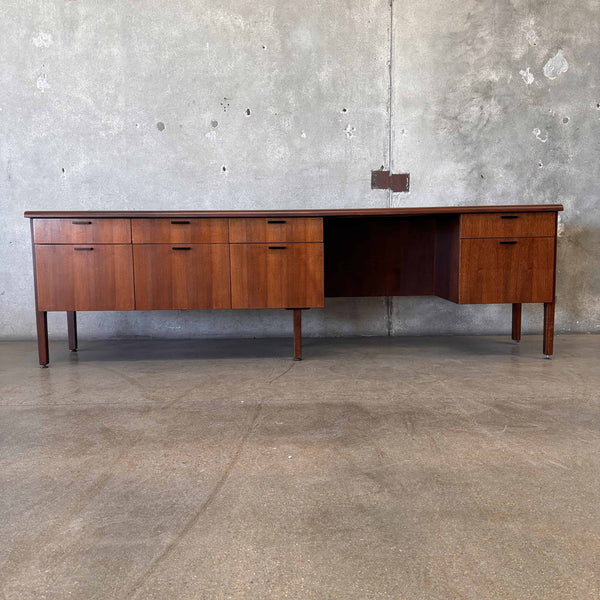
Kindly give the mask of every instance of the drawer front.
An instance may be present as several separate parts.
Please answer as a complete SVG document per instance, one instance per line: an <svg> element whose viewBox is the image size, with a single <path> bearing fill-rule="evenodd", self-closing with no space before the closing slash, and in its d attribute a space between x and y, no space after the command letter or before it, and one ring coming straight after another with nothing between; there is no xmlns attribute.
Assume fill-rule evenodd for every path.
<svg viewBox="0 0 600 600"><path fill-rule="evenodd" d="M107 245L90 246L72 245L35 245L38 306L39 311L89 311L134 310L134 303L132 245Z"/></svg>
<svg viewBox="0 0 600 600"><path fill-rule="evenodd" d="M163 243L168 244L228 243L228 220L220 218L154 218L144 219L132 219L132 231L133 243L138 244Z"/></svg>
<svg viewBox="0 0 600 600"><path fill-rule="evenodd" d="M460 242L459 300L460 304L500 303L553 302L554 284L555 238L544 237L540 238L490 239L465 239Z"/></svg>
<svg viewBox="0 0 600 600"><path fill-rule="evenodd" d="M541 237L546 236L555 236L556 230L556 213L495 213L493 214L466 214L461 216L461 238Z"/></svg>
<svg viewBox="0 0 600 600"><path fill-rule="evenodd" d="M193 244L182 246L174 246L161 244L133 245L135 272L136 310L151 310L222 309L231 308L230 283L229 244Z"/></svg>
<svg viewBox="0 0 600 600"><path fill-rule="evenodd" d="M83 218L55 219L33 219L34 240L35 244L124 244L131 243L131 219L108 218L102 219Z"/></svg>
<svg viewBox="0 0 600 600"><path fill-rule="evenodd" d="M292 218L229 218L229 228L230 242L236 243L319 242L323 242L323 218L308 218L294 217Z"/></svg>
<svg viewBox="0 0 600 600"><path fill-rule="evenodd" d="M266 244L234 244L230 245L231 259L231 280L232 308L304 308L324 306L324 284L323 243L287 243L278 245Z"/></svg>

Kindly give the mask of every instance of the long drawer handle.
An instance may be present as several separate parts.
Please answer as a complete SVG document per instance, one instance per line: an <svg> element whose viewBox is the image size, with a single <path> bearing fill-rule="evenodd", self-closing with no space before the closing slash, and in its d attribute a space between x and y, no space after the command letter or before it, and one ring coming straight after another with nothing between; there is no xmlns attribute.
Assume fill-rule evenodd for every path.
<svg viewBox="0 0 600 600"><path fill-rule="evenodd" d="M191 250L191 247L172 247L172 250L181 251L187 251Z"/></svg>
<svg viewBox="0 0 600 600"><path fill-rule="evenodd" d="M92 251L95 249L92 247L78 247L74 248L74 251Z"/></svg>
<svg viewBox="0 0 600 600"><path fill-rule="evenodd" d="M502 245L516 245L517 243L517 241L500 241L499 243Z"/></svg>
<svg viewBox="0 0 600 600"><path fill-rule="evenodd" d="M503 219L517 219L519 218L518 215L501 215L500 218Z"/></svg>
<svg viewBox="0 0 600 600"><path fill-rule="evenodd" d="M72 224L75 225L91 225L92 223L92 221L72 221Z"/></svg>
<svg viewBox="0 0 600 600"><path fill-rule="evenodd" d="M178 225L189 225L190 223L190 221L183 221L173 220L172 219L171 224Z"/></svg>
<svg viewBox="0 0 600 600"><path fill-rule="evenodd" d="M284 250L288 248L285 246L269 246L268 249L271 250Z"/></svg>
<svg viewBox="0 0 600 600"><path fill-rule="evenodd" d="M285 224L286 222L286 220L268 220L267 223L270 224Z"/></svg>

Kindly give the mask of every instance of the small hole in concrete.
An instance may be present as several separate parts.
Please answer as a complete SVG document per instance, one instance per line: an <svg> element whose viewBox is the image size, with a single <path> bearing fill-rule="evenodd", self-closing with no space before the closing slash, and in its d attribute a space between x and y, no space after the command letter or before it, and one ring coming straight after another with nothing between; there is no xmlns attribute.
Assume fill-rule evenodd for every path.
<svg viewBox="0 0 600 600"><path fill-rule="evenodd" d="M346 108L342 108L342 111L340 112L345 113L347 112L347 109Z"/></svg>
<svg viewBox="0 0 600 600"><path fill-rule="evenodd" d="M227 170L226 166L224 164L222 167L222 172L226 172Z"/></svg>
<svg viewBox="0 0 600 600"><path fill-rule="evenodd" d="M165 124L162 122L158 122L157 125L157 129L162 132L163 131L165 130Z"/></svg>
<svg viewBox="0 0 600 600"><path fill-rule="evenodd" d="M248 107L245 112L246 115L249 116L251 115L251 111Z"/></svg>
<svg viewBox="0 0 600 600"><path fill-rule="evenodd" d="M218 121L216 120L212 120L211 122L211 126L214 128L216 128L218 125Z"/></svg>
<svg viewBox="0 0 600 600"><path fill-rule="evenodd" d="M565 123L565 124L569 122L569 118L568 117L564 117L566 118L563 118L563 123Z"/></svg>

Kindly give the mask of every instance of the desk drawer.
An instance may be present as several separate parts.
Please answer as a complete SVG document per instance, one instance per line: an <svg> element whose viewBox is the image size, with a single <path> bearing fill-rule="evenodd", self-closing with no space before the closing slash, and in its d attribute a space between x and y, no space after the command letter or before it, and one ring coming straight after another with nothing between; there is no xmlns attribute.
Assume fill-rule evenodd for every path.
<svg viewBox="0 0 600 600"><path fill-rule="evenodd" d="M39 244L124 244L131 243L131 219L110 218L96 219L83 217L65 219L61 218L33 219L34 243Z"/></svg>
<svg viewBox="0 0 600 600"><path fill-rule="evenodd" d="M556 231L556 213L495 213L491 214L465 214L461 216L461 238L530 237L554 236Z"/></svg>
<svg viewBox="0 0 600 600"><path fill-rule="evenodd" d="M193 244L172 246L171 244L138 244L133 246L135 274L136 310L153 310L224 309L231 308L229 248L229 244Z"/></svg>
<svg viewBox="0 0 600 600"><path fill-rule="evenodd" d="M229 234L231 243L267 243L290 242L323 242L323 223L322 218L311 218L294 217L290 218L229 218Z"/></svg>
<svg viewBox="0 0 600 600"><path fill-rule="evenodd" d="M134 310L132 245L105 244L101 245L35 245L38 309L42 311L91 311Z"/></svg>
<svg viewBox="0 0 600 600"><path fill-rule="evenodd" d="M151 218L145 219L139 218L132 220L132 231L133 243L138 244L161 243L171 244L200 243L228 243L228 220L221 218Z"/></svg>
<svg viewBox="0 0 600 600"><path fill-rule="evenodd" d="M491 239L462 239L460 244L459 299L460 304L474 304L552 302L554 285L555 239L550 237L537 238Z"/></svg>
<svg viewBox="0 0 600 600"><path fill-rule="evenodd" d="M324 259L322 243L281 243L277 244L230 244L231 264L231 286L232 308L299 308L322 307L324 303Z"/></svg>

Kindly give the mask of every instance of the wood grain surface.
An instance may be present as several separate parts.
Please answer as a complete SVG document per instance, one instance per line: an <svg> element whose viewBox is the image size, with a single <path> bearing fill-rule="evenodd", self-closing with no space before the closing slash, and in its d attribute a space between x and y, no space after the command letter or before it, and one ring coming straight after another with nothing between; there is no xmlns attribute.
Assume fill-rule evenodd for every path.
<svg viewBox="0 0 600 600"><path fill-rule="evenodd" d="M241 218L229 219L229 238L231 243L310 242L323 242L323 218L309 218L295 217L293 218Z"/></svg>
<svg viewBox="0 0 600 600"><path fill-rule="evenodd" d="M320 307L324 306L323 251L323 243L279 243L277 244L231 244L231 284L233 308L299 308Z"/></svg>
<svg viewBox="0 0 600 600"><path fill-rule="evenodd" d="M490 239L461 239L460 276L460 303L508 303L551 302L553 297L554 271L554 238L550 237L536 238Z"/></svg>
<svg viewBox="0 0 600 600"><path fill-rule="evenodd" d="M48 218L52 217L69 218L73 217L116 218L120 217L131 218L150 218L157 217L188 218L200 217L209 218L222 217L226 218L241 217L267 217L271 218L284 217L339 217L372 216L401 216L451 214L488 213L507 212L515 213L528 212L555 212L564 210L561 204L541 204L539 205L508 205L421 207L383 208L310 209L290 210L274 209L270 210L188 211L26 211L23 215L27 218Z"/></svg>
<svg viewBox="0 0 600 600"><path fill-rule="evenodd" d="M554 213L498 213L496 214L466 214L461 217L461 238L520 237L531 237L554 236L556 227Z"/></svg>
<svg viewBox="0 0 600 600"><path fill-rule="evenodd" d="M131 245L105 244L107 245L39 245L35 246L37 279L38 307L39 311L51 311L134 310L133 270L132 249Z"/></svg>
<svg viewBox="0 0 600 600"><path fill-rule="evenodd" d="M131 224L130 219L121 218L101 219L82 217L84 218L36 219L33 222L34 243L39 244L124 244L131 243Z"/></svg>
<svg viewBox="0 0 600 600"><path fill-rule="evenodd" d="M135 244L133 248L135 271L136 310L151 310L222 309L231 308L230 283L229 244L191 244L174 246L162 244Z"/></svg>
<svg viewBox="0 0 600 600"><path fill-rule="evenodd" d="M227 243L229 238L228 233L228 220L216 218L187 218L183 219L167 218L137 219L135 217L132 221L132 238L134 244L164 243L168 244L189 243Z"/></svg>

